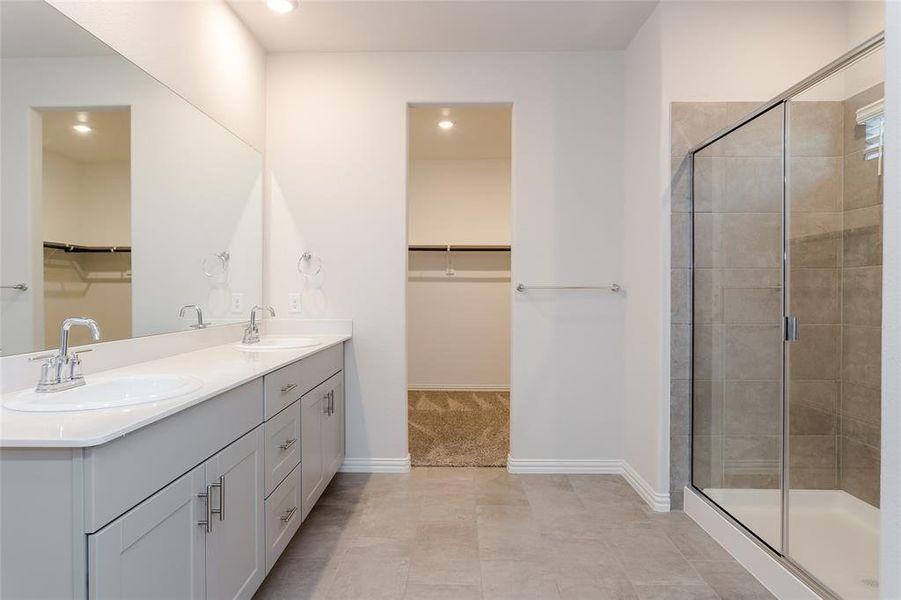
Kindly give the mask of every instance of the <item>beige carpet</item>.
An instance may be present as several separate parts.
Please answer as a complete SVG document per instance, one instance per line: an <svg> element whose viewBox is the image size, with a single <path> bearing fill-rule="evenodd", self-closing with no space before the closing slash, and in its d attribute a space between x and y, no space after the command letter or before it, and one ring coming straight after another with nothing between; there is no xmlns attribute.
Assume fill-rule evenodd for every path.
<svg viewBox="0 0 901 600"><path fill-rule="evenodd" d="M409 391L408 396L409 440L411 459L413 466L504 466L509 452L509 392L433 391Z"/></svg>

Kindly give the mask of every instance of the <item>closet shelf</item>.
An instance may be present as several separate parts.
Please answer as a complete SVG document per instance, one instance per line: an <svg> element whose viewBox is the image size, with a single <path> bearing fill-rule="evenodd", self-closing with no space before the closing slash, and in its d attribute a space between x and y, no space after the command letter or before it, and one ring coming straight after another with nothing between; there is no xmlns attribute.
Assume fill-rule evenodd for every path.
<svg viewBox="0 0 901 600"><path fill-rule="evenodd" d="M511 245L461 245L447 244L445 245L412 245L408 246L408 251L441 252L510 252Z"/></svg>
<svg viewBox="0 0 901 600"><path fill-rule="evenodd" d="M131 253L131 246L86 246L59 242L43 241L43 247L45 248L62 250L68 253Z"/></svg>

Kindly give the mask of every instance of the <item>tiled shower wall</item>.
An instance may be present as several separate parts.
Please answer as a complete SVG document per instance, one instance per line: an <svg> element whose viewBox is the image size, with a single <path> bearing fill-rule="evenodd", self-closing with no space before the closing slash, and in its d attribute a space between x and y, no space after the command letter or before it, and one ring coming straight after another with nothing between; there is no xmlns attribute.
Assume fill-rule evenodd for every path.
<svg viewBox="0 0 901 600"><path fill-rule="evenodd" d="M719 248L696 246L696 282L699 292L692 315L690 280L690 178L686 150L756 108L754 103L675 103L672 107L672 253L671 506L682 507L682 491L689 478L690 418L689 396L690 326L696 320L696 347L699 355L695 394L695 452L696 482L705 486L772 488L779 484L779 356L781 340L781 275L778 252L781 216L781 115L774 112L696 156L696 193L698 238L716 238ZM882 96L875 88L842 102L792 102L791 158L792 208L792 308L803 324L800 341L792 345L791 466L793 488L843 489L873 504L878 503L879 463L879 317L881 309L881 194L874 161L862 161L862 127L854 126L855 109Z"/></svg>

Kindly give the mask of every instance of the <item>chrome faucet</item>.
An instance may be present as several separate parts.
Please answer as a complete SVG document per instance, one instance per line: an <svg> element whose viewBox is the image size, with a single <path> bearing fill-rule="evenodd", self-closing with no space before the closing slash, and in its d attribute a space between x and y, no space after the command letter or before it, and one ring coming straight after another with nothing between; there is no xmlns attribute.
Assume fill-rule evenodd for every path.
<svg viewBox="0 0 901 600"><path fill-rule="evenodd" d="M86 384L81 370L81 362L78 354L87 350L71 353L69 351L69 331L72 326L84 326L90 330L93 341L100 341L101 335L98 325L93 319L82 317L66 318L61 324L60 333L60 345L56 354L35 357L30 360L47 359L41 366L41 376L36 388L37 393L57 392Z"/></svg>
<svg viewBox="0 0 901 600"><path fill-rule="evenodd" d="M190 325L191 328L198 329L206 328L209 324L203 321L202 309L198 305L194 304L184 305L180 310L179 317L184 317L188 309L192 309L196 312L197 322L194 324Z"/></svg>
<svg viewBox="0 0 901 600"><path fill-rule="evenodd" d="M256 314L258 310L261 311L265 310L269 312L270 316L274 317L277 315L271 306L264 307L256 305L251 309L250 316L250 321L248 325L245 329L242 341L243 344L252 344L260 342L259 325L256 319Z"/></svg>

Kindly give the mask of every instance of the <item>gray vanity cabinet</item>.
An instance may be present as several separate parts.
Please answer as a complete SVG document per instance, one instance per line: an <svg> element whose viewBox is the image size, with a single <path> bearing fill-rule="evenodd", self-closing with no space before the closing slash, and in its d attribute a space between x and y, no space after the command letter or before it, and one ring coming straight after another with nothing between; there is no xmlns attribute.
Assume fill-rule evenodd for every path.
<svg viewBox="0 0 901 600"><path fill-rule="evenodd" d="M89 598L117 600L124 598L191 598L242 599L251 597L265 576L265 537L261 497L263 493L262 427L258 427L88 538Z"/></svg>
<svg viewBox="0 0 901 600"><path fill-rule="evenodd" d="M303 498L302 515L305 519L344 460L344 412L343 371L337 373L306 394L301 398L302 490Z"/></svg>
<svg viewBox="0 0 901 600"><path fill-rule="evenodd" d="M206 599L205 531L196 524L205 510L205 500L199 496L205 488L204 466L200 465L155 494L95 534L88 536L88 589L90 598L116 600L124 598L178 598L201 600Z"/></svg>

